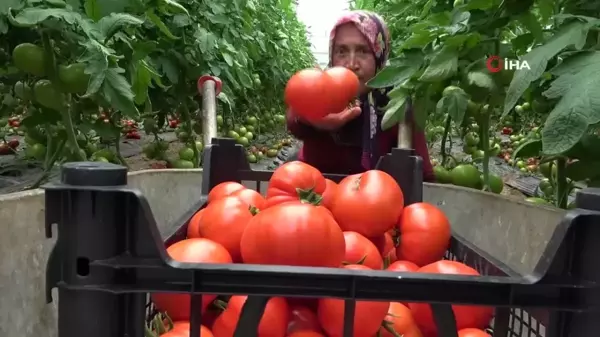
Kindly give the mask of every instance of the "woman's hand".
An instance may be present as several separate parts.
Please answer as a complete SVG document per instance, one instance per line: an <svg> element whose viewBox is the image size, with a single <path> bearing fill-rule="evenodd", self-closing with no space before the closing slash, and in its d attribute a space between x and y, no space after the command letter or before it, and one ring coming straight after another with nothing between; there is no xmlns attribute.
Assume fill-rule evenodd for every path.
<svg viewBox="0 0 600 337"><path fill-rule="evenodd" d="M326 131L336 131L350 121L360 116L361 112L361 108L357 106L353 106L355 107L350 107L341 112L337 113L330 114L319 120L315 121L308 121L308 123L317 128Z"/></svg>

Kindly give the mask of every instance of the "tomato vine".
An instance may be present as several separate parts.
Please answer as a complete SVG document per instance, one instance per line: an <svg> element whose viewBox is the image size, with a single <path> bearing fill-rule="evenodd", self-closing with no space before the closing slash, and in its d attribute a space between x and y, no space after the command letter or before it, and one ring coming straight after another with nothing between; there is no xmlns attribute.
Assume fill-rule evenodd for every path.
<svg viewBox="0 0 600 337"><path fill-rule="evenodd" d="M297 70L315 65L303 25L296 19L294 4L285 1L227 0L219 1L163 0L109 1L83 0L24 1L10 0L0 8L0 58L3 62L0 73L2 101L0 107L1 127L25 138L27 149L24 156L39 161L48 171L58 163L69 161L96 160L127 165L120 151L121 139L141 139L140 128L155 141L143 149L148 158L167 160L176 167L198 167L204 145L200 140L202 131L196 82L201 75L208 74L222 78L223 89L218 98L220 104L218 121L221 134L238 133L238 142L249 146L259 130L266 132L282 125L283 89L288 78ZM165 152L170 145L160 133L167 128L175 130L179 140L187 144L178 158L168 158ZM19 117L19 126L9 123L9 118ZM260 151L249 148L249 157Z"/></svg>
<svg viewBox="0 0 600 337"><path fill-rule="evenodd" d="M489 158L501 156L524 172L541 172L551 181L552 195L544 196L559 207L567 208L567 197L577 185L595 186L600 179L600 137L597 130L600 120L600 98L595 90L600 61L599 22L600 5L587 2L568 0L558 2L546 0L509 0L445 1L421 0L401 3L385 0L356 0L353 7L377 11L388 20L393 40L392 58L389 65L368 83L373 88L392 86L391 101L383 118L383 129L403 120L407 97L415 104L415 118L419 126L433 133L440 120L445 120L445 133L454 134L453 127L461 130L457 133L464 137L465 151L473 161L483 163L483 180L476 177L466 184L491 191L494 178L490 173ZM456 163L446 164L446 136L443 136L442 156L445 162L438 169L442 182L449 182L453 179L443 169L452 170ZM518 139L511 137L510 151L499 145L499 139L512 134L528 134ZM489 57L505 60L497 72L490 71ZM550 173L540 167L548 162L556 169Z"/></svg>

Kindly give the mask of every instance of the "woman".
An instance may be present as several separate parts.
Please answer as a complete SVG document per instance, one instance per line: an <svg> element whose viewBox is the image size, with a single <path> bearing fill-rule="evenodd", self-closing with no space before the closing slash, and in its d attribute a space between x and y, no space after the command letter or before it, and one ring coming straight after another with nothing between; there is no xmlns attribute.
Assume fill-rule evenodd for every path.
<svg viewBox="0 0 600 337"><path fill-rule="evenodd" d="M287 125L290 132L304 143L297 158L327 173L353 174L374 168L380 157L390 152L392 148L397 146L398 126L385 131L381 130L382 109L389 101L386 95L387 90L371 90L364 85L384 66L388 58L390 45L389 32L382 18L373 13L364 11L352 11L341 17L336 23L330 34L329 66L343 66L355 72L361 82L360 91L360 105L335 114L331 114L319 121L308 123L299 119L291 110L287 113ZM415 129L413 123L413 145L417 154L423 158L423 173L424 181L434 181L434 176L423 132Z"/></svg>

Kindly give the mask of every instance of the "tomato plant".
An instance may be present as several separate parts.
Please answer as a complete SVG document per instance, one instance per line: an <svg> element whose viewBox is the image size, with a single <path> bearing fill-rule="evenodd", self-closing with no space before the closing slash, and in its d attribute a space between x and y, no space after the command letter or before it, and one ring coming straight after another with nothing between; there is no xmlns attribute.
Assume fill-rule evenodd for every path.
<svg viewBox="0 0 600 337"><path fill-rule="evenodd" d="M266 149L251 148L252 143L261 133L280 132L284 125L283 91L286 82L293 73L315 63L308 44L305 26L297 20L294 4L280 1L251 1L242 3L238 0L197 2L189 0L149 1L144 0L131 5L125 3L77 1L57 7L54 1L16 1L0 9L0 118L19 118L15 123L0 123L1 132L27 138L26 147L44 146L46 151L17 152L16 156L36 162L47 171L33 187L42 183L55 165L70 161L95 160L127 165L122 153L122 141L143 139L143 153L148 159L164 161L172 168L191 168L201 166L202 142L202 123L198 116L200 99L196 83L200 76L208 73L219 77L223 83L222 91L218 96L218 131L220 135L234 134L239 143L247 145L249 159L271 155L290 141L283 139L262 142ZM186 145L177 158L169 154L169 142L163 131L175 132L179 141Z"/></svg>
<svg viewBox="0 0 600 337"><path fill-rule="evenodd" d="M540 164L551 163L558 168L550 179L553 190L537 195L562 208L568 207L567 197L576 187L591 186L599 181L600 139L597 126L600 106L593 103L595 94L585 94L598 78L592 75L596 71L599 47L596 18L600 12L600 6L587 6L578 1L570 0L557 4L547 1L502 1L498 0L439 2L420 0L399 4L391 0L374 1L354 0L353 8L373 10L387 19L393 38L391 62L367 84L373 88L393 87L383 120L382 128L386 129L403 119L408 101L413 107L413 118L433 142L441 138L435 172L438 181L499 193L503 191L503 179L492 172L491 157L498 157L524 175L538 175ZM469 173L469 179L453 182L448 171L452 171L458 160L478 164L478 173ZM462 138L463 152L452 151L455 136Z"/></svg>

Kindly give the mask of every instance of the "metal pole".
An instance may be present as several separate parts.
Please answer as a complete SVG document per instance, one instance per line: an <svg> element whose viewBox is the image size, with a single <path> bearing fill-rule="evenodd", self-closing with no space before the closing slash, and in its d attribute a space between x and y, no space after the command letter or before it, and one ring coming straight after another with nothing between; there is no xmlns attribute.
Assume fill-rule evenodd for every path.
<svg viewBox="0 0 600 337"><path fill-rule="evenodd" d="M202 101L202 119L203 143L205 146L211 143L212 139L217 137L217 132L216 107L215 81L207 81L203 84L202 93L203 98Z"/></svg>

